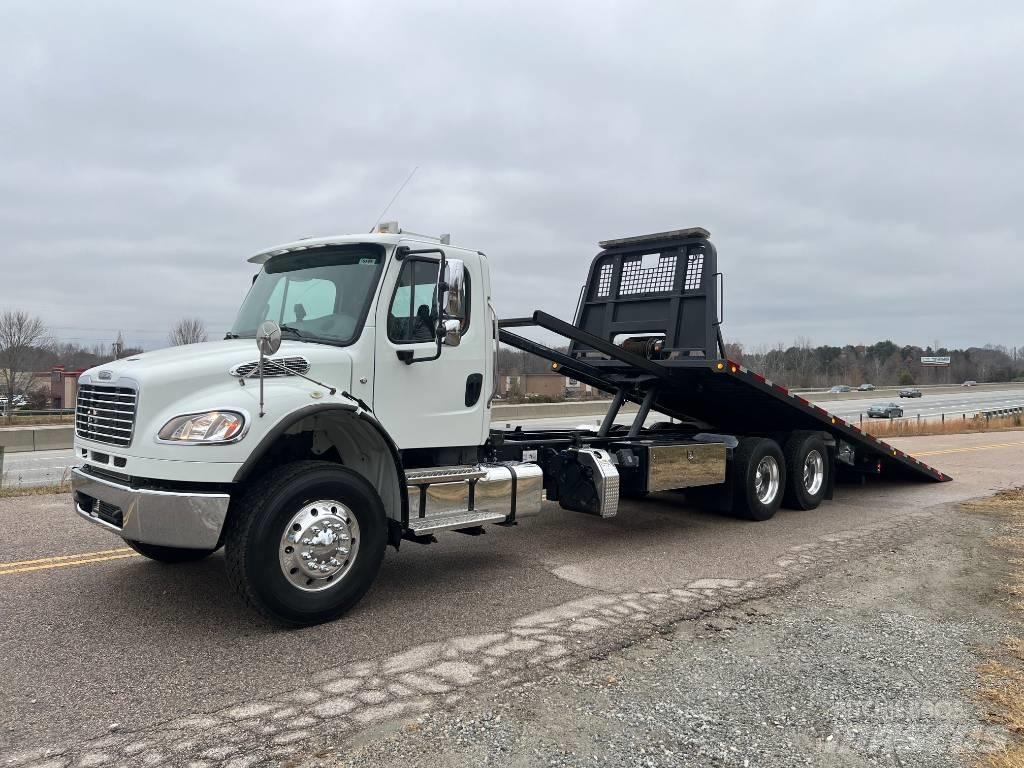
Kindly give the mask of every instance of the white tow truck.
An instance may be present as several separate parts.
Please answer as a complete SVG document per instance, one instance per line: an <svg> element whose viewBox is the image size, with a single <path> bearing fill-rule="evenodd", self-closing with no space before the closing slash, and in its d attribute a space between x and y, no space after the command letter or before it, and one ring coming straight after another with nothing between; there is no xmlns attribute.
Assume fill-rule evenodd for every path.
<svg viewBox="0 0 1024 768"><path fill-rule="evenodd" d="M542 313L498 323L487 257L481 252L404 231L390 221L373 233L299 240L264 250L249 259L260 268L227 339L140 354L91 369L79 378L74 451L81 463L72 473L75 509L81 517L120 536L141 555L163 562L197 561L224 546L228 578L249 605L276 622L295 626L335 619L363 596L379 570L387 544L430 543L442 530L478 534L486 524L513 525L541 511L544 497L566 508L607 517L617 513L619 494L638 498L657 491L685 489L690 500L755 520L768 520L782 503L809 510L831 496L837 476L893 475L943 481L949 478L724 358L720 329L720 275L707 231L697 228L604 242L592 264L573 325ZM552 367L614 396L600 430L493 430L490 426L499 341L551 359ZM508 330L523 325L538 325L571 340L568 353L540 345ZM640 406L631 426L614 423L627 400ZM672 420L645 427L652 412L667 414Z"/></svg>

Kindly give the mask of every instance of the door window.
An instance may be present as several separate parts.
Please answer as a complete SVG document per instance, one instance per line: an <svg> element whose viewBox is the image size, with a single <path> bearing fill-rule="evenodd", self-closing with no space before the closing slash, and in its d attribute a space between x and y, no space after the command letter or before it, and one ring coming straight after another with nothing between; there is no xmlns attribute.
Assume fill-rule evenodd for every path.
<svg viewBox="0 0 1024 768"><path fill-rule="evenodd" d="M439 263L409 258L403 265L391 304L388 319L388 336L391 341L401 344L432 342L436 340L437 319L436 315L435 300L439 268Z"/></svg>

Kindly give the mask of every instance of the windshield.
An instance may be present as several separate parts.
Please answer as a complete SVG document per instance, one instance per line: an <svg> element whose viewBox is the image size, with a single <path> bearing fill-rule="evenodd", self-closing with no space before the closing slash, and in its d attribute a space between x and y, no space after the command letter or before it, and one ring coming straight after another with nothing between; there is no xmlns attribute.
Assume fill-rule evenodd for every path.
<svg viewBox="0 0 1024 768"><path fill-rule="evenodd" d="M344 345L352 343L359 335L380 275L384 259L384 248L371 244L325 246L275 255L265 263L242 305L231 331L232 336L254 338L258 327L264 320L272 320L284 327L284 335L302 340Z"/></svg>

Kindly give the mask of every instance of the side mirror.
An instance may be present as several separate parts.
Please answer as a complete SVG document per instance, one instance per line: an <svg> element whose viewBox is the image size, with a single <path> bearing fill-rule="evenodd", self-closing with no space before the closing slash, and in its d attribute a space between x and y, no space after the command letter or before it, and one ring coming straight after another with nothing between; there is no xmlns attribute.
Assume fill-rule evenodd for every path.
<svg viewBox="0 0 1024 768"><path fill-rule="evenodd" d="M466 315L466 291L465 266L463 261L459 259L450 259L445 262L444 289L442 296L441 307L442 314L440 331L444 345L454 347L459 346L462 334L461 327Z"/></svg>
<svg viewBox="0 0 1024 768"><path fill-rule="evenodd" d="M461 328L461 320L455 319L444 319L442 323L441 331L443 344L447 346L456 347L460 345L462 333Z"/></svg>
<svg viewBox="0 0 1024 768"><path fill-rule="evenodd" d="M256 343L261 355L270 356L276 353L280 347L282 339L282 335L280 327L274 321L268 320L262 323L257 330L256 337Z"/></svg>
<svg viewBox="0 0 1024 768"><path fill-rule="evenodd" d="M443 295L441 308L445 319L464 320L466 315L466 293L465 266L463 261L459 259L448 259L445 263L445 269L444 282L446 287Z"/></svg>

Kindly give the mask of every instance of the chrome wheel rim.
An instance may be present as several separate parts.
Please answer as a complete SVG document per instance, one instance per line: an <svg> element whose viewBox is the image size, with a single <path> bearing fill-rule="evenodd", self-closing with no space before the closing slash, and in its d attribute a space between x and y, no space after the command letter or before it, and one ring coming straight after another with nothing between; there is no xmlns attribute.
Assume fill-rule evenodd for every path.
<svg viewBox="0 0 1024 768"><path fill-rule="evenodd" d="M359 527L354 515L349 507L337 500L320 500L306 504L289 521L282 534L279 549L279 560L282 571L289 583L302 591L317 592L333 588L343 581L356 559L359 543Z"/></svg>
<svg viewBox="0 0 1024 768"><path fill-rule="evenodd" d="M763 504L769 504L773 502L778 493L780 483L779 478L780 474L778 461L773 456L766 456L761 459L756 468L755 479L755 493L759 501Z"/></svg>
<svg viewBox="0 0 1024 768"><path fill-rule="evenodd" d="M805 457L803 472L803 481L806 492L812 496L816 495L820 491L824 481L824 460L820 452L816 449L812 449Z"/></svg>

